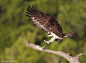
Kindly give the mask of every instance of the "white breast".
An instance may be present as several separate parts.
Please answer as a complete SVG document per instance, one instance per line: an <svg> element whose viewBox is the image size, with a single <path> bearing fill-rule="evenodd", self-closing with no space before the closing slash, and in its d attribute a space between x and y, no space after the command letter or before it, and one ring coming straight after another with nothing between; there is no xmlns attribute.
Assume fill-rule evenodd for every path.
<svg viewBox="0 0 86 63"><path fill-rule="evenodd" d="M55 37L57 39L64 39L62 38L61 38L53 33L52 31L50 35L51 37Z"/></svg>

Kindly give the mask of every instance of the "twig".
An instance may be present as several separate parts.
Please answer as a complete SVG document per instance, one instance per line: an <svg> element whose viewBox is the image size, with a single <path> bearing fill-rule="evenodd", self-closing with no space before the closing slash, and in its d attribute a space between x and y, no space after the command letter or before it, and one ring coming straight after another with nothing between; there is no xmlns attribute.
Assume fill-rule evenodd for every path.
<svg viewBox="0 0 86 63"><path fill-rule="evenodd" d="M33 49L45 52L50 53L57 55L58 55L65 58L66 59L71 63L80 63L79 61L79 57L84 53L81 53L75 56L70 56L70 53L65 53L61 51L57 51L46 49L45 46L41 47L38 45L34 45L33 43L26 41L25 40L27 47L33 48Z"/></svg>

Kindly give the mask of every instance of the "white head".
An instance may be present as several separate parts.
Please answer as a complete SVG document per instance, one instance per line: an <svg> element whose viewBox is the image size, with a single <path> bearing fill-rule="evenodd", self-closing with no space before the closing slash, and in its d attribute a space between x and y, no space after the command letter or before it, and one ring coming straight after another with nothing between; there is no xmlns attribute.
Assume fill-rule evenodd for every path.
<svg viewBox="0 0 86 63"><path fill-rule="evenodd" d="M48 32L46 36L47 37L52 37L53 35L52 36L51 32Z"/></svg>

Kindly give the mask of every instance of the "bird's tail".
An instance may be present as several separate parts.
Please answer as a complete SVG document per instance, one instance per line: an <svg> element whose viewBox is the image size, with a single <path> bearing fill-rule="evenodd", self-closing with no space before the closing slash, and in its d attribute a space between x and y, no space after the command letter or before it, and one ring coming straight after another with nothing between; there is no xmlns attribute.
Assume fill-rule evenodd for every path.
<svg viewBox="0 0 86 63"><path fill-rule="evenodd" d="M74 32L70 33L66 33L65 32L64 37L71 37L77 32Z"/></svg>

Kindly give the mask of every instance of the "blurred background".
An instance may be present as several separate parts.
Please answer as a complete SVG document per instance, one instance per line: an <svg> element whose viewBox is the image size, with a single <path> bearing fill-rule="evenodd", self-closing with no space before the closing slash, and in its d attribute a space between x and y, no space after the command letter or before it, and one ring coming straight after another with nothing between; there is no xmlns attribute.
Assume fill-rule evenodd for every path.
<svg viewBox="0 0 86 63"><path fill-rule="evenodd" d="M57 55L47 53L34 50L26 46L26 43L23 41L29 41L37 45L44 46L48 49L59 51L60 50L67 53L71 53L72 56L74 56L80 53L83 53L83 55L79 57L81 58L79 59L81 63L85 63L86 61L86 1L84 0L0 0L0 62L3 61L14 61L16 63L70 63L67 60ZM37 27L32 23L26 15L26 13L25 13L28 6L28 5L32 6L32 5L37 9L43 12L52 16L57 19L62 28L63 32L64 33L73 32L77 32L77 34L71 38L64 38L64 39L57 42L55 41L49 45L44 42L44 38L46 40L48 40L51 38L46 38L46 32L43 30Z"/></svg>

